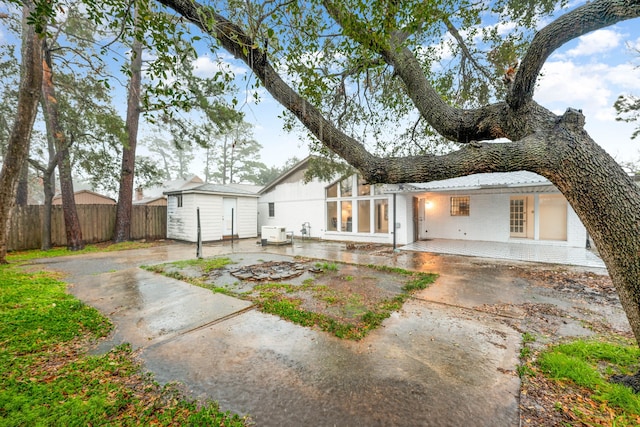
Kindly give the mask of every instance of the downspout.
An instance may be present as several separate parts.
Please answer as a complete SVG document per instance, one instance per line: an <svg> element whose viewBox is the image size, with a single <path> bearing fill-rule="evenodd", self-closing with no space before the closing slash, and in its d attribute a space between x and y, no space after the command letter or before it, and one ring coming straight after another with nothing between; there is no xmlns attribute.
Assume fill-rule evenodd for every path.
<svg viewBox="0 0 640 427"><path fill-rule="evenodd" d="M397 193L394 192L393 195L393 249L395 252L396 248L396 197Z"/></svg>

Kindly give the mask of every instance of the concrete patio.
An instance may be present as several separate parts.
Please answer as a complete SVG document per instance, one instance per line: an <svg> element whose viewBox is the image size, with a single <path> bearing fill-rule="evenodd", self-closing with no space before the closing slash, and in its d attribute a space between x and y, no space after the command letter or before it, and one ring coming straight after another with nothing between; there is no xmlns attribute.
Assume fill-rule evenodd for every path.
<svg viewBox="0 0 640 427"><path fill-rule="evenodd" d="M458 240L434 239L414 242L408 245L399 247L400 250L408 251L423 252L490 258L530 262L559 264L595 268L605 268L604 262L593 252L584 248L569 247L557 245L532 243L474 241Z"/></svg>

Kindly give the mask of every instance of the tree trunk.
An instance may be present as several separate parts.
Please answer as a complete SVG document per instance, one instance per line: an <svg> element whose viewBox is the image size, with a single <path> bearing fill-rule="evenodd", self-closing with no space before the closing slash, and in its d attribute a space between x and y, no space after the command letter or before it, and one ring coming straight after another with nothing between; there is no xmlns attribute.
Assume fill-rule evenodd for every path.
<svg viewBox="0 0 640 427"><path fill-rule="evenodd" d="M48 250L52 248L51 234L52 226L52 201L55 194L55 169L57 162L57 156L53 139L48 134L48 148L49 162L47 167L42 169L43 177L44 206L42 232L42 241L41 250Z"/></svg>
<svg viewBox="0 0 640 427"><path fill-rule="evenodd" d="M564 129L551 135L547 141L548 153L552 168L545 167L537 172L545 176L553 182L567 199L587 229L594 241L610 275L637 341L640 342L640 188L606 152L590 138L581 125Z"/></svg>
<svg viewBox="0 0 640 427"><path fill-rule="evenodd" d="M27 19L31 13L34 4L30 1L23 1L22 25L21 70L18 104L15 121L8 141L6 153L0 173L0 263L6 263L8 222L15 202L15 195L19 174L27 160L32 130L37 111L37 107L40 96L42 77L42 47L37 35L33 26L27 24Z"/></svg>
<svg viewBox="0 0 640 427"><path fill-rule="evenodd" d="M52 248L51 234L52 226L52 200L55 194L55 175L52 171L43 176L44 206L42 229L42 234L41 241L42 239L41 250L48 250Z"/></svg>
<svg viewBox="0 0 640 427"><path fill-rule="evenodd" d="M132 45L131 72L131 77L129 82L127 108L126 126L128 138L127 144L123 148L118 202L116 212L116 220L114 236L114 242L123 242L131 239L131 222L136 151L140 111L141 74L142 62L142 43L135 38ZM137 8L134 12L134 19L137 19Z"/></svg>
<svg viewBox="0 0 640 427"><path fill-rule="evenodd" d="M28 179L29 171L28 162L24 162L24 164L20 172L16 195L16 206L26 207L28 203Z"/></svg>
<svg viewBox="0 0 640 427"><path fill-rule="evenodd" d="M57 154L64 222L68 249L72 251L82 250L84 246L78 213L76 208L69 151L69 144L60 125L57 102L53 80L53 73L50 53L46 46L46 42L43 42L44 46L42 92L45 121L48 135L53 139Z"/></svg>

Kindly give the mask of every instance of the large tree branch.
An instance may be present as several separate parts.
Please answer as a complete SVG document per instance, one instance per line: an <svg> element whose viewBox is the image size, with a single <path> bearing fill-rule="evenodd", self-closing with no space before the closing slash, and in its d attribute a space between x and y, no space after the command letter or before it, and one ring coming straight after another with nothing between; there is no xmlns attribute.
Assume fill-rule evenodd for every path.
<svg viewBox="0 0 640 427"><path fill-rule="evenodd" d="M420 63L413 53L403 43L405 37L402 32L394 32L392 36L382 41L377 34L366 27L365 23L337 3L329 0L323 2L328 13L343 29L346 35L381 55L388 64L392 66L405 85L407 94L424 119L445 138L464 144L479 140L492 140L500 138L507 138L513 140L520 139L531 131L520 129L507 129L506 123L515 122L507 118L508 110L503 102L481 108L466 110L455 108L446 103L428 80ZM455 28L450 26L449 31Z"/></svg>
<svg viewBox="0 0 640 427"><path fill-rule="evenodd" d="M206 33L216 38L225 50L245 62L254 73L274 99L286 108L327 147L359 169L371 164L375 163L376 159L361 143L342 132L324 118L320 111L304 99L285 82L281 78L269 62L266 53L257 47L257 43L251 38L239 27L211 9L191 0L157 0L161 3L175 10Z"/></svg>
<svg viewBox="0 0 640 427"><path fill-rule="evenodd" d="M555 122L556 116L534 103L529 103L529 115L522 129L518 128L517 120L511 120L510 126L519 137L517 143L481 144L475 140L494 139L504 135L498 124L509 121L506 103L500 103L477 110L460 110L448 106L426 80L415 57L407 49L388 49L387 53L398 65L398 73L404 74L409 93L432 125L450 139L471 144L466 148L444 156L429 156L398 158L380 158L370 154L361 143L342 132L324 118L319 110L309 103L280 78L269 62L266 55L242 29L211 9L190 0L159 0L217 39L224 48L249 66L271 95L301 121L323 144L361 172L368 181L374 183L384 182L389 183L428 181L483 172L504 172L520 170L541 170L540 159L544 159L541 146L529 142L542 140L535 132L533 123ZM408 78L414 74L416 79Z"/></svg>
<svg viewBox="0 0 640 427"><path fill-rule="evenodd" d="M595 0L564 14L538 32L534 38L521 63L512 86L507 97L507 103L512 109L517 110L529 102L533 97L536 81L542 67L550 55L557 49L569 41L595 30L607 27L621 21L638 17L640 16L640 0Z"/></svg>

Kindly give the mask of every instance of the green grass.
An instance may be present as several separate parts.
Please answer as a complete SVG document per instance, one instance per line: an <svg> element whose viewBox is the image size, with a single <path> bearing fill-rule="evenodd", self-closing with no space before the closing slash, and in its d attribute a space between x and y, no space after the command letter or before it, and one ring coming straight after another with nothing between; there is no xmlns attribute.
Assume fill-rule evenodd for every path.
<svg viewBox="0 0 640 427"><path fill-rule="evenodd" d="M251 298L262 311L273 314L303 326L317 326L322 330L333 334L340 338L358 340L363 338L371 331L379 327L385 319L389 317L392 312L399 310L413 291L420 289L424 289L438 278L436 274L410 272L400 269L394 269L393 274L412 275L412 279L402 288L402 292L393 298L381 301L374 307L367 307L359 294L346 295L339 293L325 285L318 285L306 279L302 285L296 285L277 283L272 283L254 286L254 291L258 292L258 296ZM331 305L342 305L342 311L351 318L354 322L347 322L336 319L324 314L312 312L300 308L301 300L286 295L302 291L311 291L316 299ZM340 270L337 265L333 271ZM325 265L317 262L316 267L320 265ZM368 268L363 265L359 268Z"/></svg>
<svg viewBox="0 0 640 427"><path fill-rule="evenodd" d="M222 412L214 402L198 403L184 399L173 387L163 387L153 381L140 369L128 345L120 346L102 356L91 356L86 353L90 342L109 333L111 326L110 322L94 309L84 304L65 292L65 285L53 274L44 272L24 273L16 264L0 266L0 426L41 425L210 425L243 426L246 422L237 416ZM33 259L33 254L19 254L21 260Z"/></svg>
<svg viewBox="0 0 640 427"><path fill-rule="evenodd" d="M639 368L640 349L635 343L618 341L614 342L601 339L591 340L578 340L567 343L555 345L540 353L537 359L537 364L541 372L550 378L559 381L566 381L589 390L593 399L611 408L616 408L627 417L640 416L640 396L633 393L631 389L622 385L610 383L607 379L613 373L628 375L637 372Z"/></svg>
<svg viewBox="0 0 640 427"><path fill-rule="evenodd" d="M220 269L233 262L231 259L226 257L221 257L219 258L214 258L192 259L181 261L177 261L169 264L178 268L191 267L196 267L200 269L203 273L208 273L214 270Z"/></svg>
<svg viewBox="0 0 640 427"><path fill-rule="evenodd" d="M337 263L323 262L316 262L315 267L321 270L326 271L335 272L339 270L339 267Z"/></svg>
<svg viewBox="0 0 640 427"><path fill-rule="evenodd" d="M155 243L145 243L132 241L112 244L106 243L86 245L84 249L77 251L71 251L64 247L56 247L46 251L40 250L18 251L8 253L6 258L8 262L21 262L28 261L32 259L56 257L101 252L108 252L151 247L155 245Z"/></svg>

